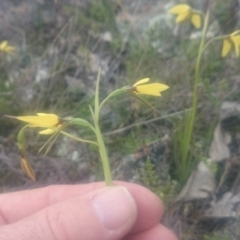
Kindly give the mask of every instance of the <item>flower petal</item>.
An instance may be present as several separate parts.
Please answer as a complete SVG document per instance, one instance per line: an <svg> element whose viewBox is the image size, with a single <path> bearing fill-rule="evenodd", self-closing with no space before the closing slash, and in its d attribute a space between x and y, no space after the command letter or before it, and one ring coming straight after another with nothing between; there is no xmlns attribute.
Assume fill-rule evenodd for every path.
<svg viewBox="0 0 240 240"><path fill-rule="evenodd" d="M185 21L190 15L190 13L188 12L183 12L185 13L180 13L176 19L176 23L179 23Z"/></svg>
<svg viewBox="0 0 240 240"><path fill-rule="evenodd" d="M4 41L0 43L0 51L8 53L14 52L13 51L16 49L12 46L7 44L9 43L6 41Z"/></svg>
<svg viewBox="0 0 240 240"><path fill-rule="evenodd" d="M39 132L39 134L44 135L49 135L54 133L55 131L52 129L45 129L47 130L43 130Z"/></svg>
<svg viewBox="0 0 240 240"><path fill-rule="evenodd" d="M149 81L151 79L149 78L145 78L143 79L142 79L135 83L133 86L137 86L145 83Z"/></svg>
<svg viewBox="0 0 240 240"><path fill-rule="evenodd" d="M191 17L191 21L192 23L196 28L200 28L201 26L201 15L197 13L193 13Z"/></svg>
<svg viewBox="0 0 240 240"><path fill-rule="evenodd" d="M53 114L45 114L47 115L33 116L22 116L16 117L17 119L28 123L31 124L29 127L40 127L47 128L57 126L59 123L59 119L57 115Z"/></svg>
<svg viewBox="0 0 240 240"><path fill-rule="evenodd" d="M5 48L5 52L9 53L14 51L16 49L14 47L10 46L6 46Z"/></svg>
<svg viewBox="0 0 240 240"><path fill-rule="evenodd" d="M225 39L223 42L223 44L221 56L224 57L228 54L231 48L231 44L228 39Z"/></svg>
<svg viewBox="0 0 240 240"><path fill-rule="evenodd" d="M4 50L8 43L7 41L4 41L0 43L0 50Z"/></svg>
<svg viewBox="0 0 240 240"><path fill-rule="evenodd" d="M191 8L189 5L185 4L179 4L175 6L171 8L170 8L168 12L172 14L180 14L186 12L188 12Z"/></svg>
<svg viewBox="0 0 240 240"><path fill-rule="evenodd" d="M59 117L55 114L51 114L41 113L37 113L38 116L45 116L54 117L58 118Z"/></svg>
<svg viewBox="0 0 240 240"><path fill-rule="evenodd" d="M236 35L238 36L231 37L231 39L235 48L235 50L237 57L239 56L239 52L240 42L240 35Z"/></svg>
<svg viewBox="0 0 240 240"><path fill-rule="evenodd" d="M148 84L144 85L136 86L136 92L139 94L143 94L157 96L161 96L160 92L161 92L169 88L168 86L163 84L157 83L151 83L153 84Z"/></svg>

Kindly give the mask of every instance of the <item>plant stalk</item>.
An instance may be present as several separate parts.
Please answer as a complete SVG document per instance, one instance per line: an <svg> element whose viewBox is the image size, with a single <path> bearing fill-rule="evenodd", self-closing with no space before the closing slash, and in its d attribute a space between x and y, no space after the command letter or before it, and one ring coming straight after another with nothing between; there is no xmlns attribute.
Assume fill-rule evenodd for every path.
<svg viewBox="0 0 240 240"><path fill-rule="evenodd" d="M93 118L95 130L98 146L101 159L103 167L104 174L105 180L107 186L112 186L112 180L111 171L110 167L109 160L106 148L101 131L99 125L99 120L100 108L101 104L99 104L99 91L100 75L101 71L99 69L99 71L96 84L95 99L95 110L94 114L90 106L90 110Z"/></svg>
<svg viewBox="0 0 240 240"><path fill-rule="evenodd" d="M201 62L203 54L205 47L205 41L208 27L209 19L209 10L207 10L204 20L203 30L197 58L195 68L195 77L193 91L192 107L190 112L188 113L184 133L184 139L180 139L180 141L184 141L184 143L182 149L182 157L181 155L182 161L181 167L184 168L181 172L188 172L186 170L189 166L190 163L191 165L191 160L189 155L190 145L191 143L194 126L196 115L198 100L198 85L200 81L200 70ZM185 173L181 176L182 180L186 180L184 179L186 178Z"/></svg>

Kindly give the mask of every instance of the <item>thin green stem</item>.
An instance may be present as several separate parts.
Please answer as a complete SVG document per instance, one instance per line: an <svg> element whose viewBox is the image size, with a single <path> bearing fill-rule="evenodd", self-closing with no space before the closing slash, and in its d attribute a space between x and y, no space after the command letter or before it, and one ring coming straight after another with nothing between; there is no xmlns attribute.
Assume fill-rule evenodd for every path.
<svg viewBox="0 0 240 240"><path fill-rule="evenodd" d="M44 155L46 155L51 148L53 144L54 144L56 140L59 135L59 132L71 124L67 123L66 123L62 125L62 126L58 128L54 128L52 129L56 130L50 137L43 145L40 149L39 148L38 155L49 143L50 142L51 142L49 146Z"/></svg>
<svg viewBox="0 0 240 240"><path fill-rule="evenodd" d="M94 118L97 123L99 120L99 87L101 72L101 67L98 72L97 80L96 83L95 98L95 103L94 108L95 106Z"/></svg>
<svg viewBox="0 0 240 240"><path fill-rule="evenodd" d="M95 127L97 142L98 142L99 150L100 155L103 167L105 181L107 186L111 186L113 185L112 182L111 170L110 168L108 156L104 141L102 135L98 122L96 121L94 113L91 107L92 106L89 106L91 112Z"/></svg>
<svg viewBox="0 0 240 240"><path fill-rule="evenodd" d="M60 134L59 130L56 134L55 136L54 134L54 138L52 142L51 141L47 148L45 153L44 156L46 156L51 149L53 145L56 141L58 137Z"/></svg>
<svg viewBox="0 0 240 240"><path fill-rule="evenodd" d="M228 35L220 35L222 36L218 36L210 39L204 46L202 51L204 52L209 45L214 41L221 40L226 38L230 36Z"/></svg>
<svg viewBox="0 0 240 240"><path fill-rule="evenodd" d="M99 110L98 108L99 112L100 112L100 111L103 106L108 100L114 96L122 94L129 90L129 87L124 87L120 89L118 89L112 92L103 100L99 106Z"/></svg>
<svg viewBox="0 0 240 240"><path fill-rule="evenodd" d="M139 100L144 103L149 107L156 113L157 113L156 109L149 103L145 100L136 94L132 93L130 93L131 95Z"/></svg>
<svg viewBox="0 0 240 240"><path fill-rule="evenodd" d="M111 170L109 162L108 155L105 145L100 128L99 127L98 123L95 124L95 125L97 140L99 146L99 150L102 161L104 173L105 181L107 186L111 186L113 185L112 182Z"/></svg>
<svg viewBox="0 0 240 240"><path fill-rule="evenodd" d="M81 126L84 126L90 128L95 134L95 130L93 126L87 121L83 119L79 118L72 118L69 123L69 124L73 124Z"/></svg>
<svg viewBox="0 0 240 240"><path fill-rule="evenodd" d="M192 109L187 116L187 121L186 123L184 137L186 138L181 140L184 141L184 148L183 146L182 150L182 159L183 163L182 166L187 167L188 167L191 162L189 158L189 150L192 137L193 130L196 114L198 99L198 85L200 81L200 67L203 54L204 47L206 36L208 26L209 18L209 11L208 9L206 15L204 19L204 23L202 35L200 44L197 58L195 68L195 79L194 83L193 92Z"/></svg>
<svg viewBox="0 0 240 240"><path fill-rule="evenodd" d="M64 131L59 132L64 135L69 137L70 138L74 139L74 140L86 143L95 144L93 145L99 146L98 143L93 141L80 138L77 137Z"/></svg>
<svg viewBox="0 0 240 240"><path fill-rule="evenodd" d="M106 185L109 186L113 185L112 183L112 179L110 166L107 152L106 148L101 131L99 125L99 116L100 112L99 97L99 87L101 70L99 70L96 84L95 97L95 109L94 113L90 105L90 109L94 123L95 131L101 159L103 167L104 174Z"/></svg>

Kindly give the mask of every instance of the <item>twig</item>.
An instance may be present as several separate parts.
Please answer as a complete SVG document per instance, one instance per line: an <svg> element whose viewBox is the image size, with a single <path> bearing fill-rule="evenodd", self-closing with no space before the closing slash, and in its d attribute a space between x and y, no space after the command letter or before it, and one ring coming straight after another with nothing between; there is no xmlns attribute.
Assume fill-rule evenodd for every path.
<svg viewBox="0 0 240 240"><path fill-rule="evenodd" d="M156 121L164 119L185 113L191 110L191 108L190 108L188 109L187 109L176 112L170 114L155 118L141 122L136 123L132 124L120 129L115 130L108 132L107 132L103 135L107 136L111 136L112 135L121 133L127 130L141 125L145 125Z"/></svg>
<svg viewBox="0 0 240 240"><path fill-rule="evenodd" d="M48 52L50 48L52 48L58 40L62 34L71 22L72 20L72 18L69 19L69 20L63 27L59 32L53 41L50 45L45 51L40 58L41 60L44 59L44 58Z"/></svg>

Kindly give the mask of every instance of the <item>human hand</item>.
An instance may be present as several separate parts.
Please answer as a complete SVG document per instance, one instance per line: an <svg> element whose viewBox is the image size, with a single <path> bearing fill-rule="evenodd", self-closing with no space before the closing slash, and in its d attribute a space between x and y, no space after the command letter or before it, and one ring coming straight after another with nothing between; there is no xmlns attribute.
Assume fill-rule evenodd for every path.
<svg viewBox="0 0 240 240"><path fill-rule="evenodd" d="M169 230L159 223L163 213L163 206L158 197L145 188L138 185L124 182L115 182L113 187L104 187L104 183L94 183L82 185L57 185L38 189L9 193L0 195L0 240L94 240L178 240Z"/></svg>

